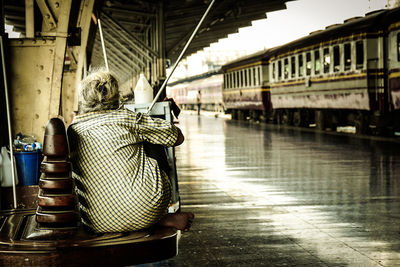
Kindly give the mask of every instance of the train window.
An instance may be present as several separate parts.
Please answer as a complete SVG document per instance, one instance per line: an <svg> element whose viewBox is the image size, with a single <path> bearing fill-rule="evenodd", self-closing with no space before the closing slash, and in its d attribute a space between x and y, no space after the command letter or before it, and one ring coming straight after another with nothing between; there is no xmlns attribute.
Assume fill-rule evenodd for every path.
<svg viewBox="0 0 400 267"><path fill-rule="evenodd" d="M272 65L272 79L275 80L276 76L276 72L275 74L276 68L276 62L273 62Z"/></svg>
<svg viewBox="0 0 400 267"><path fill-rule="evenodd" d="M244 85L246 88L249 84L248 70L246 68L244 71Z"/></svg>
<svg viewBox="0 0 400 267"><path fill-rule="evenodd" d="M302 77L304 74L303 60L303 56L301 53L299 56L299 77Z"/></svg>
<svg viewBox="0 0 400 267"><path fill-rule="evenodd" d="M278 79L281 80L282 78L282 64L280 60L278 62Z"/></svg>
<svg viewBox="0 0 400 267"><path fill-rule="evenodd" d="M351 45L350 43L346 43L345 45L344 43L344 69L346 70L350 70L351 68Z"/></svg>
<svg viewBox="0 0 400 267"><path fill-rule="evenodd" d="M256 83L256 68L253 68L253 77L252 75L253 81L253 86L254 86L258 85Z"/></svg>
<svg viewBox="0 0 400 267"><path fill-rule="evenodd" d="M400 60L400 32L398 33L397 34L397 58L399 62Z"/></svg>
<svg viewBox="0 0 400 267"><path fill-rule="evenodd" d="M233 76L234 80L234 88L237 88L238 86L238 72L235 72Z"/></svg>
<svg viewBox="0 0 400 267"><path fill-rule="evenodd" d="M236 72L234 74L234 88L237 88L238 86L238 79L239 81L238 77L239 73L237 72Z"/></svg>
<svg viewBox="0 0 400 267"><path fill-rule="evenodd" d="M246 85L251 86L251 81L252 79L250 70L252 69L247 69L247 78L248 84Z"/></svg>
<svg viewBox="0 0 400 267"><path fill-rule="evenodd" d="M252 86L253 84L253 68L251 68L247 71L249 72L248 83L249 81L249 86Z"/></svg>
<svg viewBox="0 0 400 267"><path fill-rule="evenodd" d="M316 75L320 73L321 66L320 55L320 54L319 50L315 50L314 53L314 70Z"/></svg>
<svg viewBox="0 0 400 267"><path fill-rule="evenodd" d="M224 78L223 89L226 89L227 87L227 74L224 74Z"/></svg>
<svg viewBox="0 0 400 267"><path fill-rule="evenodd" d="M248 73L246 68L244 71L244 86L247 87L248 85L248 74L247 76Z"/></svg>
<svg viewBox="0 0 400 267"><path fill-rule="evenodd" d="M243 87L244 82L243 71L242 69L240 72L240 78L239 76L240 83L240 87Z"/></svg>
<svg viewBox="0 0 400 267"><path fill-rule="evenodd" d="M261 67L257 67L257 85L260 85L261 83Z"/></svg>
<svg viewBox="0 0 400 267"><path fill-rule="evenodd" d="M254 84L255 86L253 77L254 75L254 70L252 67L249 71L249 84L250 86L254 86Z"/></svg>
<svg viewBox="0 0 400 267"><path fill-rule="evenodd" d="M255 67L253 71L254 78L253 76L254 80L253 83L256 87L258 85L257 82L257 76L256 78L257 72L257 67Z"/></svg>
<svg viewBox="0 0 400 267"><path fill-rule="evenodd" d="M297 57L293 56L291 58L291 78L295 78L296 68L296 58Z"/></svg>
<svg viewBox="0 0 400 267"><path fill-rule="evenodd" d="M257 85L256 80L256 68L254 68L256 67L252 68L252 82L253 86L256 86Z"/></svg>
<svg viewBox="0 0 400 267"><path fill-rule="evenodd" d="M330 68L330 63L331 59L330 57L329 48L324 48L323 51L323 61L324 69L324 73L328 73Z"/></svg>
<svg viewBox="0 0 400 267"><path fill-rule="evenodd" d="M284 79L288 79L289 73L289 63L288 58L285 58L284 61Z"/></svg>
<svg viewBox="0 0 400 267"><path fill-rule="evenodd" d="M340 71L340 47L338 45L333 47L333 62L334 72Z"/></svg>
<svg viewBox="0 0 400 267"><path fill-rule="evenodd" d="M246 87L248 86L250 82L249 79L250 79L248 69L246 69L242 72L245 72L243 73L244 77L244 86Z"/></svg>
<svg viewBox="0 0 400 267"><path fill-rule="evenodd" d="M311 61L311 54L312 53L308 52L306 54L306 74L307 76L311 75L312 62Z"/></svg>
<svg viewBox="0 0 400 267"><path fill-rule="evenodd" d="M356 68L359 69L363 68L364 62L364 48L363 41L360 41L356 42Z"/></svg>

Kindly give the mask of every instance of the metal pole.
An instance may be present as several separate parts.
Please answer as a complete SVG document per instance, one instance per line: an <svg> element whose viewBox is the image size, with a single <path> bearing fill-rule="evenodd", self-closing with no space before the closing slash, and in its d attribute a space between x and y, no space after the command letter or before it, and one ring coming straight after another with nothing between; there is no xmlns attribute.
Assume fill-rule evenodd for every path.
<svg viewBox="0 0 400 267"><path fill-rule="evenodd" d="M13 149L11 121L10 116L10 110L8 92L7 78L6 73L6 69L4 47L3 40L4 42L3 36L0 36L2 65L3 71L4 87L5 91L5 95L7 114L8 131L9 137L10 150L11 168L12 181L13 193L13 203L14 209L17 209L16 188L15 173L15 171Z"/></svg>
<svg viewBox="0 0 400 267"><path fill-rule="evenodd" d="M101 22L100 18L96 19L98 20L99 30L101 41L103 53L106 69L108 72L109 70L109 68L107 58L105 46L103 36L101 24Z"/></svg>
<svg viewBox="0 0 400 267"><path fill-rule="evenodd" d="M158 92L153 101L148 109L147 113L148 115L151 111L157 100L160 96L166 85L168 81L172 75L180 61L187 49L189 45L199 29L205 18L208 14L215 1L216 0L212 0L207 9L203 15L201 19L187 42L178 58L173 67L170 73L165 80L162 85Z"/></svg>

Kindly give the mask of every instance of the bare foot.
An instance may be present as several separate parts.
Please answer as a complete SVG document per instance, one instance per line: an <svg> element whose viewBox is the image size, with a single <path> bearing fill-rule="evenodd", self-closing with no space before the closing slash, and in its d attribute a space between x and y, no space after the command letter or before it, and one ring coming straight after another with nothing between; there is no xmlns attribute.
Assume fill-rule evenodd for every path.
<svg viewBox="0 0 400 267"><path fill-rule="evenodd" d="M188 231L191 226L192 223L194 218L194 214L190 212L180 212L176 213L169 213L163 216L159 222L158 224L162 226L171 227L173 227L179 230L181 230Z"/></svg>

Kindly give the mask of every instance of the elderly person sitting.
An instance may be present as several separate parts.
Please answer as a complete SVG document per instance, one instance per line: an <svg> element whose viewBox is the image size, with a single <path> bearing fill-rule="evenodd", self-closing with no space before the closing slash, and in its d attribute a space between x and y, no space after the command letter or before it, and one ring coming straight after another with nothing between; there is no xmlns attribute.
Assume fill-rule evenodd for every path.
<svg viewBox="0 0 400 267"><path fill-rule="evenodd" d="M80 202L82 222L96 233L130 231L144 229L157 224L184 230L189 228L194 217L193 213L186 212L172 213L166 213L171 199L171 186L168 176L161 168L156 160L146 155L143 143L148 142L154 144L159 144L167 147L180 145L185 140L180 130L172 124L162 119L152 118L146 114L136 113L120 107L117 81L109 72L99 71L90 75L81 82L79 90L79 111L68 129L68 133L73 167L73 173L77 186L77 192Z"/></svg>

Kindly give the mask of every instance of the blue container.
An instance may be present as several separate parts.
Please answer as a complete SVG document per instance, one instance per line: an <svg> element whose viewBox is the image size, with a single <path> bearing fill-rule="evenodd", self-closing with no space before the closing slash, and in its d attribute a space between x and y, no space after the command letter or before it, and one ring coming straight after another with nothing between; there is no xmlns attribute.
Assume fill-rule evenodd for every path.
<svg viewBox="0 0 400 267"><path fill-rule="evenodd" d="M19 185L27 186L30 185L37 185L39 180L40 174L40 165L43 159L42 152L40 151L25 151L21 152L14 152L14 157L15 155L18 177L19 181Z"/></svg>

